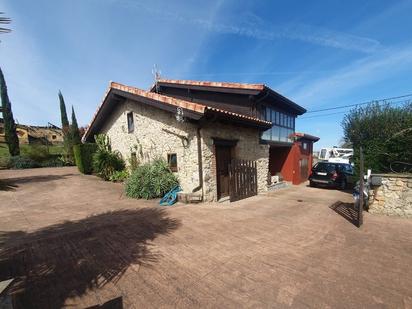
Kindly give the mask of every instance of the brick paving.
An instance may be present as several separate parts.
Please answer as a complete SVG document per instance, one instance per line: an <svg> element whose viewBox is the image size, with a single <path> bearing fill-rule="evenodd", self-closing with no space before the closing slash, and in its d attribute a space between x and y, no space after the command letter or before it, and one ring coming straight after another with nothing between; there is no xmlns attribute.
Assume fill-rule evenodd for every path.
<svg viewBox="0 0 412 309"><path fill-rule="evenodd" d="M80 175L75 168L46 168L20 171L0 170L0 280L15 276L16 280L11 292L17 308L56 308L68 306L78 309L105 303L107 308L151 308L191 308L195 307L222 308L248 307L261 308L376 308L412 308L412 220L365 214L363 226L359 229L353 225L350 209L340 211L352 201L351 194L333 190L297 186L229 204L178 205L168 208L157 207L157 201L137 201L124 197L121 185L101 181L93 176Z"/></svg>

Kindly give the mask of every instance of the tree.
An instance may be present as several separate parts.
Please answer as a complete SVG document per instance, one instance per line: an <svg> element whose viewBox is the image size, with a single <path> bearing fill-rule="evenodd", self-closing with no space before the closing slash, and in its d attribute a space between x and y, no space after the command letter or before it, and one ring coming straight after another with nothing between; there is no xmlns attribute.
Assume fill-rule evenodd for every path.
<svg viewBox="0 0 412 309"><path fill-rule="evenodd" d="M412 104L410 102L397 108L388 104L381 105L377 103L372 103L366 106L353 109L345 116L342 122L342 126L344 131L344 141L352 143L354 150L354 159L356 165L359 160L359 147L362 146L364 151L365 164L365 168L370 168L374 172L390 172L392 163L397 161L411 163L412 161Z"/></svg>
<svg viewBox="0 0 412 309"><path fill-rule="evenodd" d="M73 145L77 145L81 143L81 140L80 133L76 117L73 106L72 107L72 123L70 128L71 132L70 133Z"/></svg>
<svg viewBox="0 0 412 309"><path fill-rule="evenodd" d="M60 103L61 119L63 132L64 131L66 130L67 132L69 128L69 123L67 113L64 99L62 94L60 90L58 94Z"/></svg>
<svg viewBox="0 0 412 309"><path fill-rule="evenodd" d="M10 101L8 96L7 87L3 73L0 67L0 93L2 105L2 111L4 123L5 135L5 139L8 146L9 152L11 156L16 156L20 154L19 142L16 130L16 125L14 120Z"/></svg>
<svg viewBox="0 0 412 309"><path fill-rule="evenodd" d="M68 158L71 162L73 159L73 151L72 147L73 145L71 135L70 125L68 119L65 103L65 102L62 94L60 90L58 94L60 105L61 119L64 144Z"/></svg>
<svg viewBox="0 0 412 309"><path fill-rule="evenodd" d="M0 17L0 23L1 25L5 24L9 24L11 23L11 19L6 17ZM0 33L6 33L11 32L11 30L7 28L0 27ZM0 12L0 15L4 14L4 12Z"/></svg>

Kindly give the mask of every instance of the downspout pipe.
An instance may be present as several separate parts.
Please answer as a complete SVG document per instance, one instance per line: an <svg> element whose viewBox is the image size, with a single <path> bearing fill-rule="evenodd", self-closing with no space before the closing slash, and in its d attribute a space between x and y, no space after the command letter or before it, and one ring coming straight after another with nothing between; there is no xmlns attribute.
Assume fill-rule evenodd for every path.
<svg viewBox="0 0 412 309"><path fill-rule="evenodd" d="M192 193L196 192L200 190L201 190L201 198L203 202L203 175L202 156L202 150L201 137L200 130L201 132L201 128L200 124L197 128L196 134L197 138L198 161L199 185L192 190Z"/></svg>

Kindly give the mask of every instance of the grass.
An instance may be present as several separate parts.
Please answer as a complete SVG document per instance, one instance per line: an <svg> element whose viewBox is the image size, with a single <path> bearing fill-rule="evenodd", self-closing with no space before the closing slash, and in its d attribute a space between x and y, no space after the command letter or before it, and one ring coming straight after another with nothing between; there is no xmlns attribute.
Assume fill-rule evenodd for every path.
<svg viewBox="0 0 412 309"><path fill-rule="evenodd" d="M62 154L63 152L63 146L61 145L51 145L50 144L49 149L50 154ZM5 158L10 156L9 153L8 149L7 144L3 143L0 143L0 158ZM33 146L29 144L21 144L20 147L21 153L22 155L27 154L28 150Z"/></svg>

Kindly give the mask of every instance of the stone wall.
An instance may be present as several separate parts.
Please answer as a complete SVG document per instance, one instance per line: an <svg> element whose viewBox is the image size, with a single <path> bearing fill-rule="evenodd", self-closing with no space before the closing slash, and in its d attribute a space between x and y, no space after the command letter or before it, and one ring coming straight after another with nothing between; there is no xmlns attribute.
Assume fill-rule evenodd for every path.
<svg viewBox="0 0 412 309"><path fill-rule="evenodd" d="M101 132L108 135L111 141L112 149L117 150L121 153L126 162L130 159L132 153L135 153L140 164L145 163L157 157L161 157L167 160L167 154L172 153L176 153L178 170L177 175L183 190L190 192L199 184L198 169L197 141L196 136L196 125L186 122L181 123L177 122L173 114L165 111L131 101L127 101L118 106L106 123ZM128 133L127 118L127 112L133 112L134 120L134 133Z"/></svg>
<svg viewBox="0 0 412 309"><path fill-rule="evenodd" d="M259 131L255 129L248 128L221 123L209 123L203 127L201 132L202 138L203 172L204 184L204 199L207 201L215 201L217 198L216 169L215 152L215 147L213 143L213 137L238 141L234 149L233 157L238 159L249 160L253 160L257 162L257 170L258 192L262 192L267 191L267 182L269 162L269 146L260 144Z"/></svg>
<svg viewBox="0 0 412 309"><path fill-rule="evenodd" d="M180 123L176 121L175 116L171 113L132 101L127 101L118 106L107 121L101 132L107 134L110 138L113 150L118 150L127 162L132 152L136 153L138 159L142 164L159 156L166 159L168 153L176 153L178 169L177 174L183 190L189 193L199 185L197 129L196 124L186 122ZM216 167L213 137L225 139L234 139L239 140L234 150L234 157L239 159L256 160L258 171L258 191L267 191L267 183L269 152L269 145L259 145L259 133L257 129L241 127L228 124L214 122L205 124L201 131L203 178L204 182L203 193L205 201L217 201ZM127 122L127 113L132 111L134 116L134 133L128 133Z"/></svg>
<svg viewBox="0 0 412 309"><path fill-rule="evenodd" d="M412 175L392 174L385 174L381 175L371 175L374 177L382 177L382 185L378 186L372 186L369 199L369 213L382 214L393 216L412 217Z"/></svg>

